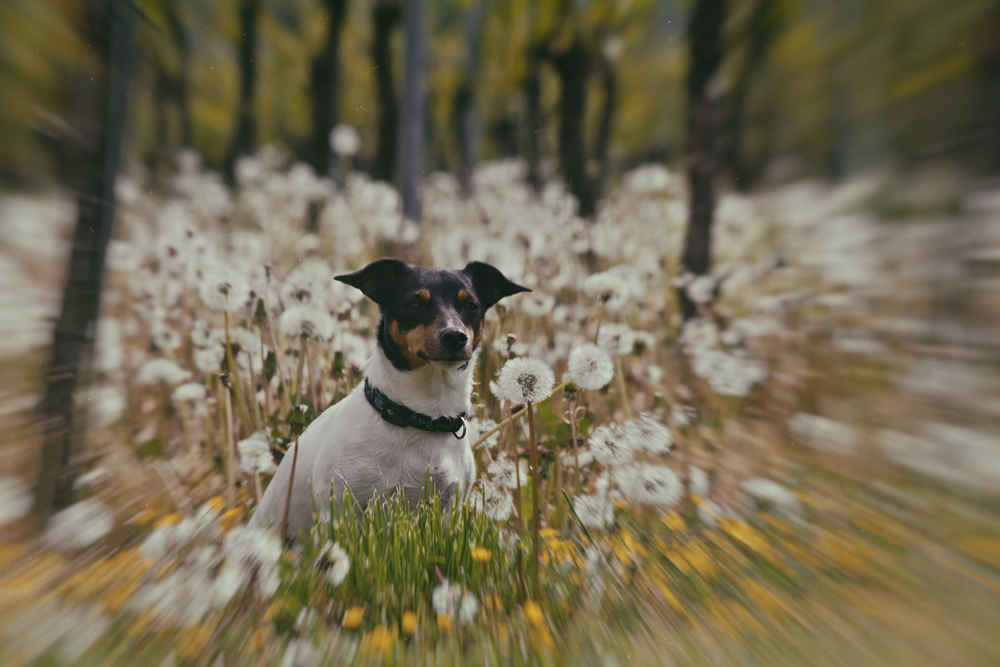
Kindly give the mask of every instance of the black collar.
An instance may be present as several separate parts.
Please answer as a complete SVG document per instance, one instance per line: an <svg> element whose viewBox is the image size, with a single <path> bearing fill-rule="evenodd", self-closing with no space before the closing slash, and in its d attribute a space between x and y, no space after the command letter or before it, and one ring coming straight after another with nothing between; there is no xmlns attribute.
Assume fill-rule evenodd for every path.
<svg viewBox="0 0 1000 667"><path fill-rule="evenodd" d="M443 433L451 433L460 439L464 438L466 430L465 420L466 416L465 411L456 417L443 416L436 418L415 411L391 400L380 390L371 386L367 377L364 381L364 392L367 400L381 416L383 420L400 427L413 427L425 431Z"/></svg>

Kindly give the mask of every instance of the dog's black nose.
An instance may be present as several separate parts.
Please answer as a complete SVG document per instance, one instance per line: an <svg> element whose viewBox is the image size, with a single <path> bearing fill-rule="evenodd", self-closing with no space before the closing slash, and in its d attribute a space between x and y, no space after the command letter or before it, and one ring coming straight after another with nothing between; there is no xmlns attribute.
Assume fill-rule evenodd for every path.
<svg viewBox="0 0 1000 667"><path fill-rule="evenodd" d="M457 330L448 330L440 334L440 340L443 346L449 350L459 350L463 348L468 340L468 336L464 332Z"/></svg>

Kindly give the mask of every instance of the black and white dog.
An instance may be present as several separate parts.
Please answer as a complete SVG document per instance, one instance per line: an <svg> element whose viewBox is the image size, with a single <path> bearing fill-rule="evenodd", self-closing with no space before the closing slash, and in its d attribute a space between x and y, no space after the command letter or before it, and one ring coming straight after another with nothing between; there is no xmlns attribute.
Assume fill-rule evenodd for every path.
<svg viewBox="0 0 1000 667"><path fill-rule="evenodd" d="M397 259L384 258L336 279L359 289L378 305L381 313L376 351L363 367L364 379L348 396L322 413L300 437L288 521L289 537L312 528L314 503L323 516L329 511L331 488L335 501L340 502L346 485L355 499L364 504L375 494L386 494L400 488L418 493L429 473L445 503L466 494L475 477L475 462L464 431L473 382L473 356L482 338L485 311L504 297L529 290L508 280L496 267L480 262L470 262L463 270L411 267ZM288 449L249 525L277 528L282 521L291 474L294 450Z"/></svg>

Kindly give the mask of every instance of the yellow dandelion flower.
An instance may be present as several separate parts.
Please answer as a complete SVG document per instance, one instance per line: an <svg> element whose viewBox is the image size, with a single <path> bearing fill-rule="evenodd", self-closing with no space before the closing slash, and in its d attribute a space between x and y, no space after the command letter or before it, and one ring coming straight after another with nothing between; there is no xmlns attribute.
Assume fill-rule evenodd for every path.
<svg viewBox="0 0 1000 667"><path fill-rule="evenodd" d="M346 629L355 629L360 626L364 616L364 607L352 606L346 610L341 626Z"/></svg>
<svg viewBox="0 0 1000 667"><path fill-rule="evenodd" d="M151 508L144 508L125 523L136 524L141 526L145 526L157 518L158 512Z"/></svg>
<svg viewBox="0 0 1000 667"><path fill-rule="evenodd" d="M503 611L503 605L499 596L486 594L483 599L483 605L485 609L491 611L495 610L499 611Z"/></svg>
<svg viewBox="0 0 1000 667"><path fill-rule="evenodd" d="M216 495L207 501L208 506L216 511L221 513L225 508L225 502L222 496Z"/></svg>
<svg viewBox="0 0 1000 667"><path fill-rule="evenodd" d="M453 619L451 615L445 612L437 612L437 627L439 631L446 632L451 630L453 626Z"/></svg>
<svg viewBox="0 0 1000 667"><path fill-rule="evenodd" d="M378 625L368 632L365 636L362 643L362 652L369 654L380 654L384 657L387 657L391 651L395 643L395 637L393 632L388 626Z"/></svg>
<svg viewBox="0 0 1000 667"><path fill-rule="evenodd" d="M173 512L173 513L165 515L154 523L153 528L156 529L173 525L179 523L183 517L180 512Z"/></svg>
<svg viewBox="0 0 1000 667"><path fill-rule="evenodd" d="M687 523L681 515L675 511L671 511L663 515L662 519L661 519L666 526L675 532L683 532L687 530Z"/></svg>
<svg viewBox="0 0 1000 667"><path fill-rule="evenodd" d="M545 527L547 528L542 528L539 532L540 538L547 540L547 541L557 537L558 534L556 530L550 527Z"/></svg>
<svg viewBox="0 0 1000 667"><path fill-rule="evenodd" d="M243 511L243 507L235 507L223 513L219 521L221 530L227 533L235 527L241 518Z"/></svg>
<svg viewBox="0 0 1000 667"><path fill-rule="evenodd" d="M471 554L474 561L480 563L486 563L490 561L492 557L492 552L488 549L482 547L472 548Z"/></svg>
<svg viewBox="0 0 1000 667"><path fill-rule="evenodd" d="M545 618L539 603L533 600L526 600L522 608L522 611L526 622L536 627L545 626Z"/></svg>
<svg viewBox="0 0 1000 667"><path fill-rule="evenodd" d="M279 600L271 603L265 611L262 620L263 622L268 623L274 620L280 612L282 608L282 604Z"/></svg>
<svg viewBox="0 0 1000 667"><path fill-rule="evenodd" d="M256 629L251 635L246 647L248 653L259 651L264 648L271 633L271 626L264 626Z"/></svg>
<svg viewBox="0 0 1000 667"><path fill-rule="evenodd" d="M412 611L404 611L401 622L402 631L409 635L414 635L416 632L418 624L418 619L417 614Z"/></svg>

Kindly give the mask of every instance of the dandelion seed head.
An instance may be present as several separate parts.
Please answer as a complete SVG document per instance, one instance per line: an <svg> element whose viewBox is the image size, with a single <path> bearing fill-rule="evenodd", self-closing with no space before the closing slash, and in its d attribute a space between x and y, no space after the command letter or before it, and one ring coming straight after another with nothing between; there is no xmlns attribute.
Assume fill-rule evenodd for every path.
<svg viewBox="0 0 1000 667"><path fill-rule="evenodd" d="M624 435L636 450L642 450L658 455L665 455L669 453L673 445L672 435L669 428L648 413L643 413L624 424Z"/></svg>
<svg viewBox="0 0 1000 667"><path fill-rule="evenodd" d="M294 339L304 338L309 340L324 341L331 339L334 335L336 328L336 322L328 313L312 305L297 305L289 308L282 313L279 324L280 330L284 336Z"/></svg>
<svg viewBox="0 0 1000 667"><path fill-rule="evenodd" d="M360 148L361 140L357 129L350 125L344 124L338 124L331 132L329 139L331 149L338 155L344 157L348 157L356 155Z"/></svg>
<svg viewBox="0 0 1000 667"><path fill-rule="evenodd" d="M517 468L507 454L502 454L493 462L487 468L487 472L492 478L493 482L501 487L509 489L514 489L518 487L517 479L519 474L522 486L527 478L527 466L524 460L519 459Z"/></svg>
<svg viewBox="0 0 1000 667"><path fill-rule="evenodd" d="M615 480L623 494L639 503L664 508L671 507L680 501L683 491L683 485L679 476L667 466L647 464L638 464L615 469Z"/></svg>
<svg viewBox="0 0 1000 667"><path fill-rule="evenodd" d="M264 432L256 432L246 439L237 442L240 469L248 475L259 474L272 474L276 469L268 438Z"/></svg>
<svg viewBox="0 0 1000 667"><path fill-rule="evenodd" d="M714 296L716 285L715 279L708 275L699 275L690 280L686 288L687 294L689 299L696 304L705 305L711 302Z"/></svg>
<svg viewBox="0 0 1000 667"><path fill-rule="evenodd" d="M202 281L199 290L199 295L206 306L213 310L235 312L239 311L247 305L250 295L249 281L237 272L216 267L213 271L207 272Z"/></svg>
<svg viewBox="0 0 1000 667"><path fill-rule="evenodd" d="M113 516L105 504L99 500L91 498L80 501L55 514L50 518L44 537L46 544L57 549L84 549L103 537L114 528Z"/></svg>
<svg viewBox="0 0 1000 667"><path fill-rule="evenodd" d="M10 477L0 477L0 527L10 523L26 515L33 505L33 497L26 484L18 478Z"/></svg>
<svg viewBox="0 0 1000 667"><path fill-rule="evenodd" d="M621 428L613 424L597 426L591 435L588 441L590 451L596 460L603 465L610 466L619 466L631 461L634 455L634 449L629 439L624 436Z"/></svg>
<svg viewBox="0 0 1000 667"><path fill-rule="evenodd" d="M614 365L609 353L603 348L590 342L575 348L571 351L568 360L568 372L574 383L584 389L593 390L600 389L605 386L612 380L614 373Z"/></svg>
<svg viewBox="0 0 1000 667"><path fill-rule="evenodd" d="M534 291L529 294L524 296L521 301L521 310L526 314L533 317L544 317L549 315L555 305L555 298L539 291Z"/></svg>
<svg viewBox="0 0 1000 667"><path fill-rule="evenodd" d="M180 385L176 388L171 395L173 401L176 405L191 404L197 403L205 400L206 396L206 390L203 384L199 382L191 382Z"/></svg>
<svg viewBox="0 0 1000 667"><path fill-rule="evenodd" d="M327 570L326 577L327 581L335 587L340 585L346 578L350 570L351 564L351 560L347 551L341 546L339 542L328 543L321 553L317 563L320 568Z"/></svg>
<svg viewBox="0 0 1000 667"><path fill-rule="evenodd" d="M590 275L583 283L583 289L584 293L602 303L606 310L613 311L621 310L626 305L628 297L627 284L617 275L610 272L603 272Z"/></svg>
<svg viewBox="0 0 1000 667"><path fill-rule="evenodd" d="M169 359L159 358L146 362L136 373L135 381L139 384L147 385L168 384L178 384L188 379L191 373Z"/></svg>
<svg viewBox="0 0 1000 667"><path fill-rule="evenodd" d="M635 346L635 333L632 329L625 325L611 323L602 326L598 335L598 345L603 348L611 355L626 355L631 353Z"/></svg>
<svg viewBox="0 0 1000 667"><path fill-rule="evenodd" d="M614 522L614 510L613 503L603 494L582 494L573 499L573 508L581 523L588 528L599 530Z"/></svg>
<svg viewBox="0 0 1000 667"><path fill-rule="evenodd" d="M507 361L502 368L497 382L500 389L500 398L517 402L527 402L536 403L544 400L550 396L553 390L555 383L554 375L550 367L543 361L531 358L515 358Z"/></svg>

